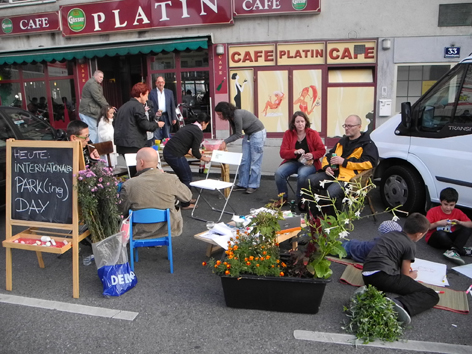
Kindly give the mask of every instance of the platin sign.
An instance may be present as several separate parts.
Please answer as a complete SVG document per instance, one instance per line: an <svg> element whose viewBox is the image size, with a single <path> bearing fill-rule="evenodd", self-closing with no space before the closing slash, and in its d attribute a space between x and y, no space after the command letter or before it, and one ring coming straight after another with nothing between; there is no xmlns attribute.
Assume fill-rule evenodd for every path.
<svg viewBox="0 0 472 354"><path fill-rule="evenodd" d="M51 12L49 13L44 13L10 17L1 19L1 25L2 29L0 32L0 36L11 35L19 35L27 33L39 32L44 33L42 32L60 31L59 22L59 17L57 12Z"/></svg>
<svg viewBox="0 0 472 354"><path fill-rule="evenodd" d="M123 0L121 1L95 2L70 6L60 6L60 16L62 24L62 31L64 36L99 34L111 32L149 29L156 28L218 24L233 24L231 0L168 0L164 1L154 0Z"/></svg>
<svg viewBox="0 0 472 354"><path fill-rule="evenodd" d="M288 15L311 14L319 14L321 10L320 0L233 0L235 5L235 11L234 9L235 16L260 15Z"/></svg>

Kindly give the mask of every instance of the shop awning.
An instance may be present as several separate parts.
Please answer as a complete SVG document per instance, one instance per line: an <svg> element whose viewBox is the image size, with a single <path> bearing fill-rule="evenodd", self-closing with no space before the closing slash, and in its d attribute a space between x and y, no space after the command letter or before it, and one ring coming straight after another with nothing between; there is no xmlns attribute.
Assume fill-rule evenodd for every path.
<svg viewBox="0 0 472 354"><path fill-rule="evenodd" d="M114 43L112 44L103 43L91 44L83 46L77 46L59 47L43 49L37 49L25 51L5 52L0 52L0 65L7 64L16 64L46 61L48 62L87 58L122 55L143 53L144 54L166 52L178 51L204 49L208 49L208 38L199 38L195 39L169 40L163 41L153 40Z"/></svg>

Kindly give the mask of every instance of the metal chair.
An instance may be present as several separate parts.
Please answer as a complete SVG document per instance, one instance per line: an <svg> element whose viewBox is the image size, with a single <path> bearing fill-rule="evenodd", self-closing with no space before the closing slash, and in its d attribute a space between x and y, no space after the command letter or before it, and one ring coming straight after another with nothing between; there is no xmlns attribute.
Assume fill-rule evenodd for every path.
<svg viewBox="0 0 472 354"><path fill-rule="evenodd" d="M194 216L195 211L201 197L208 205L212 211L220 212L220 216L216 222L220 221L224 213L233 214L229 212L225 211L227 205L237 177L242 158L242 153L237 153L217 150L213 150L209 168L205 180L195 181L190 183L191 186L199 189L199 193L193 209L191 215L192 218L203 221L209 221L209 220ZM236 171L233 180L228 182L209 178L209 174L211 169L211 165L215 163L226 164L236 166ZM211 205L207 199L202 193L204 190L217 191L225 201L222 209L218 209ZM228 187L230 190L227 197L226 197L224 192ZM229 206L235 211L231 205Z"/></svg>
<svg viewBox="0 0 472 354"><path fill-rule="evenodd" d="M294 174L288 176L286 180L288 186L292 191L296 198L297 196L297 195L296 191L290 183L290 181L289 181L291 177L296 178L294 179L298 179L298 174L294 173ZM295 182L298 183L298 182L299 181Z"/></svg>
<svg viewBox="0 0 472 354"><path fill-rule="evenodd" d="M130 263L131 269L134 273L134 258L136 258L136 262L138 262L138 252L137 248L142 247L167 246L168 257L170 264L170 273L173 273L173 265L172 242L171 227L170 210L165 208L165 210L149 208L150 209L143 209L134 211L130 210L130 224L129 231L130 237L129 241L130 247ZM133 232L134 224L144 224L159 223L161 222L167 222L167 236L157 238L135 239L133 237Z"/></svg>

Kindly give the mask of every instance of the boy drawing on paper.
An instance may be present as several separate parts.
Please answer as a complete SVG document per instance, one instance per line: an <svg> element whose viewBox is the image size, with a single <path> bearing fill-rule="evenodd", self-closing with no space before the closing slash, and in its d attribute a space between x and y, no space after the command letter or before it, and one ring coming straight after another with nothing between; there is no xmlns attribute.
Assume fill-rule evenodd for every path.
<svg viewBox="0 0 472 354"><path fill-rule="evenodd" d="M346 251L347 257L345 258L352 259L357 262L363 263L365 259L371 250L379 239L379 237L392 231L402 231L402 227L396 222L391 220L388 220L381 223L378 229L378 235L380 236L368 241L363 241L352 239L353 240L343 241L342 246Z"/></svg>
<svg viewBox="0 0 472 354"><path fill-rule="evenodd" d="M435 248L442 249L447 249L443 256L460 265L464 265L466 263L460 256L472 256L472 247L464 247L471 233L472 221L460 210L455 208L459 196L457 191L453 188L444 188L440 194L440 199L441 205L430 209L426 216L431 224L430 229L425 238L427 244Z"/></svg>
<svg viewBox="0 0 472 354"><path fill-rule="evenodd" d="M393 231L384 235L380 238L367 256L364 265L362 274L365 285L374 285L379 291L396 293L402 296L392 299L395 304L395 310L398 315L398 320L408 325L411 321L411 317L435 306L439 301L439 295L432 289L428 288L414 280L417 276L417 271L411 271L411 263L415 261L416 246L415 242L419 241L426 233L431 225L426 217L418 213L412 213L406 220L402 232L397 231Z"/></svg>

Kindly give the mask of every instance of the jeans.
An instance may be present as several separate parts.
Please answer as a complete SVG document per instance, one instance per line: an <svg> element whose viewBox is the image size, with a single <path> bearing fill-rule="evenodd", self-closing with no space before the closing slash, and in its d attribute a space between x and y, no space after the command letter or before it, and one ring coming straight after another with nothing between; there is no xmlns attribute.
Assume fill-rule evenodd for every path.
<svg viewBox="0 0 472 354"><path fill-rule="evenodd" d="M457 226L456 227L455 231L451 233L440 230L432 233L428 241L428 245L438 249L445 249L450 250L453 246L458 252L461 256L465 255L464 247L471 233L471 229L465 227Z"/></svg>
<svg viewBox="0 0 472 354"><path fill-rule="evenodd" d="M163 156L167 164L171 167L178 177L180 181L184 184L190 189L191 189L190 183L192 182L192 173L188 162L185 157L176 157L170 153L168 153L164 148ZM181 202L181 207L186 207L190 205L190 203Z"/></svg>
<svg viewBox="0 0 472 354"><path fill-rule="evenodd" d="M367 276L363 276L364 283L367 285L374 285L378 290L403 295L395 299L400 301L411 317L435 306L439 301L439 296L434 290L424 286L408 276L402 274L394 275L389 275L381 271L380 272Z"/></svg>
<svg viewBox="0 0 472 354"><path fill-rule="evenodd" d="M306 185L308 189L308 182L309 180L312 191L319 190L326 190L330 198L337 198L344 197L344 191L342 187L344 186L344 182L335 182L333 178L324 172L318 172L307 177ZM332 182L324 184L324 187L321 187L320 182L324 180L334 181Z"/></svg>
<svg viewBox="0 0 472 354"><path fill-rule="evenodd" d="M300 199L300 189L307 184L306 183L308 176L316 173L316 169L314 165L308 166L303 164L297 161L288 161L279 166L275 173L275 180L277 188L279 194L283 193L286 199L288 195L287 179L291 174L297 173L298 175L296 193L295 200L296 198L297 204Z"/></svg>
<svg viewBox="0 0 472 354"><path fill-rule="evenodd" d="M93 143L99 143L98 136L97 120L91 117L85 115L81 113L79 113L79 115L80 119L88 125L90 136L90 142Z"/></svg>
<svg viewBox="0 0 472 354"><path fill-rule="evenodd" d="M265 129L252 134L248 140L248 135L245 135L242 142L242 159L239 171L239 177L238 186L257 189L260 185L261 173L261 167L263 155L263 148L266 137L266 130Z"/></svg>
<svg viewBox="0 0 472 354"><path fill-rule="evenodd" d="M167 119L167 115L165 115L165 120L164 118L165 124L162 128L157 128L154 132L154 139L161 140L161 141L165 138L169 138L171 137L170 133L172 125L167 122L168 118Z"/></svg>

